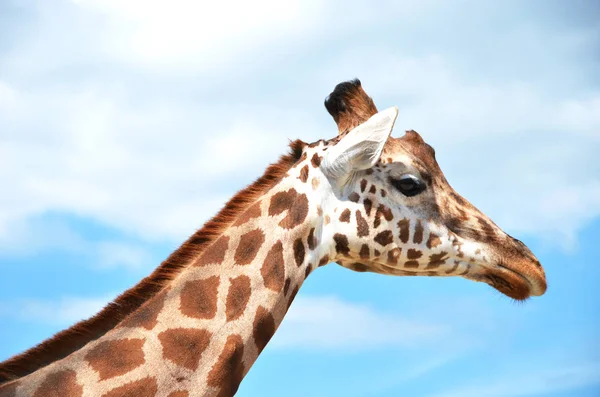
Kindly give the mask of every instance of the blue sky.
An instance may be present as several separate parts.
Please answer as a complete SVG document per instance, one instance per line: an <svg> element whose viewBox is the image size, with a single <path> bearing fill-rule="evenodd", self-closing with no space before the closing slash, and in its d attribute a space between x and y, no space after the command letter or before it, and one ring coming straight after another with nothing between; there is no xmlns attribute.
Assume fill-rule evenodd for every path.
<svg viewBox="0 0 600 397"><path fill-rule="evenodd" d="M388 277L350 272L332 263L309 277L280 329L243 382L238 396L487 396L596 396L600 394L600 265L600 160L600 8L595 1L406 1L352 2L308 0L233 2L82 0L5 0L0 3L0 187L0 360L10 357L98 310L110 299L145 276L234 193L263 172L264 167L286 150L288 139L314 140L333 136L337 129L321 103L336 83L356 76L381 109L395 105L400 109L395 135L414 128L436 149L438 160L451 184L510 233L527 243L546 268L549 288L545 296L518 305L486 286L461 279Z"/></svg>

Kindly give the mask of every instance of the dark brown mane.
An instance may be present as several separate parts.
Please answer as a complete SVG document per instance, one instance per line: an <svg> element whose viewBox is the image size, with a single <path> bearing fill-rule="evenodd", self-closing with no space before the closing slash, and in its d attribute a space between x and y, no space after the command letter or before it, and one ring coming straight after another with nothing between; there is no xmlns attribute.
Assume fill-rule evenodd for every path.
<svg viewBox="0 0 600 397"><path fill-rule="evenodd" d="M196 232L164 261L153 273L119 296L94 316L58 333L49 339L30 349L5 361L0 364L0 384L20 378L67 356L92 341L100 337L113 328L126 317L155 295L171 280L187 267L191 260L197 257L223 233L248 206L278 183L287 172L301 157L305 143L299 140L290 143L291 152L281 157L278 162L270 165L262 176L253 183L232 197L221 211Z"/></svg>

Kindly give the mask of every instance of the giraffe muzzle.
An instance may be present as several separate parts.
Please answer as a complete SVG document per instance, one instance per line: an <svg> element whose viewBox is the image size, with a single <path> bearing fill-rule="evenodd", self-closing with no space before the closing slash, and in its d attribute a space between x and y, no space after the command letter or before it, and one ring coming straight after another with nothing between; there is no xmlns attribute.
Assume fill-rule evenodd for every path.
<svg viewBox="0 0 600 397"><path fill-rule="evenodd" d="M540 296L545 293L547 286L545 275L539 261L526 258L497 263L494 267L486 267L485 272L478 277L479 281L484 281L502 293L516 300L525 300L532 296Z"/></svg>

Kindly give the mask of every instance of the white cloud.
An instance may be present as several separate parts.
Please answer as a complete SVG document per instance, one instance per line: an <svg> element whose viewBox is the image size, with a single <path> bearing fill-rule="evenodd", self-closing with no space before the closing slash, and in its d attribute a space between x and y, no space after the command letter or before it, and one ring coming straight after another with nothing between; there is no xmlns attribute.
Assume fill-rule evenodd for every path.
<svg viewBox="0 0 600 397"><path fill-rule="evenodd" d="M71 252L78 252L85 249L86 242L74 231L63 222L58 221L54 219L41 221L28 219L27 221L18 223L14 226L0 235L0 250L3 256L35 255L41 251L57 247L67 249Z"/></svg>
<svg viewBox="0 0 600 397"><path fill-rule="evenodd" d="M0 239L8 240L10 231L49 211L73 213L150 240L182 240L216 212L232 193L260 175L265 165L286 151L287 140L299 137L308 141L333 135L336 131L321 105L322 98L342 79L358 76L381 109L394 103L400 107L396 136L404 128L415 128L436 148L442 166L453 186L511 232L541 235L556 241L573 241L579 229L600 214L600 170L595 157L600 145L600 90L588 81L570 51L591 48L591 32L556 32L540 22L497 26L494 21L475 38L469 31L469 23L455 23L450 30L449 20L482 20L482 16L507 10L459 10L442 2L385 2L377 6L356 4L352 7L314 1L297 1L284 5L268 0L250 6L245 3L174 2L63 1L35 2L26 22L36 21L36 28L25 35L13 36L0 67L0 125L0 186L10 186L0 197ZM432 3L441 14L454 16L442 22L431 10ZM456 45L467 36L476 50ZM435 26L449 34L434 37ZM494 51L487 43L486 36L495 39ZM386 27L385 34L373 36L373 32ZM557 59L548 60L548 52L555 52Z"/></svg>
<svg viewBox="0 0 600 397"><path fill-rule="evenodd" d="M299 296L291 307L280 328L270 344L274 348L310 349L315 350L329 349L351 351L393 346L408 348L420 348L448 337L450 330L447 326L422 322L400 317L395 314L381 312L371 307L347 302L333 296L317 296L309 297Z"/></svg>
<svg viewBox="0 0 600 397"><path fill-rule="evenodd" d="M436 376L433 373L445 367L459 358L465 352L434 352L431 358L426 354L417 354L414 358L399 360L404 362L398 369L386 368L386 371L379 371L378 375L368 382L368 391L357 392L365 387L365 380L361 379L360 384L352 385L352 390L356 393L345 393L345 395L381 395L390 394L391 391L401 389L408 390L406 385L412 381L427 375L430 379Z"/></svg>
<svg viewBox="0 0 600 397"><path fill-rule="evenodd" d="M317 0L280 2L275 0L260 0L252 2L220 2L177 0L171 2L134 0L126 2L119 1L73 0L85 14L102 15L101 25L107 29L104 35L105 48L109 54L135 64L153 67L189 68L202 69L218 67L239 57L238 53L248 54L257 47L264 47L270 42L305 32L315 25L322 18L320 12L325 4Z"/></svg>
<svg viewBox="0 0 600 397"><path fill-rule="evenodd" d="M582 388L600 385L600 363L593 362L579 365L559 365L547 370L532 369L526 370L527 374L505 374L500 378L480 379L474 380L473 384L452 390L432 395L431 397L514 397L546 395L570 391L575 391Z"/></svg>
<svg viewBox="0 0 600 397"><path fill-rule="evenodd" d="M156 259L151 256L147 247L138 243L130 242L122 239L118 240L101 239L87 240L60 218L55 216L48 219L41 218L28 220L18 224L0 239L0 245L1 257L34 256L51 251L58 251L65 255L76 255L85 267L99 269L106 269L120 267L132 270L147 269L157 265Z"/></svg>
<svg viewBox="0 0 600 397"><path fill-rule="evenodd" d="M142 248L118 242L100 242L97 247L98 259L96 262L97 266L104 268L113 268L119 266L123 266L136 269L157 265L152 261L152 257L147 251Z"/></svg>
<svg viewBox="0 0 600 397"><path fill-rule="evenodd" d="M64 326L68 326L74 323L88 318L100 311L106 304L114 299L115 294L107 294L107 295L93 298L81 297L64 297L58 300L53 301L39 300L25 300L12 303L8 311L8 304L4 310L0 310L0 314L8 315L19 319L25 321L37 323Z"/></svg>

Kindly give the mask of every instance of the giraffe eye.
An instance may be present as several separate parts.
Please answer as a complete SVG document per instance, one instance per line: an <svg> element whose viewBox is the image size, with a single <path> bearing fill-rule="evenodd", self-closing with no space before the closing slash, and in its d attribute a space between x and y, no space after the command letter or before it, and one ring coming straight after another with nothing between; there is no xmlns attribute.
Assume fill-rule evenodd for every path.
<svg viewBox="0 0 600 397"><path fill-rule="evenodd" d="M425 183L424 183L414 176L409 174L410 175L405 175L398 179L391 179L391 182L394 187L404 195L410 197L414 196L424 191L426 187Z"/></svg>

